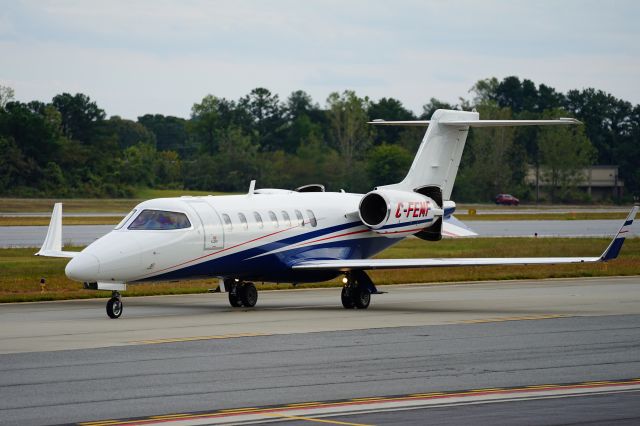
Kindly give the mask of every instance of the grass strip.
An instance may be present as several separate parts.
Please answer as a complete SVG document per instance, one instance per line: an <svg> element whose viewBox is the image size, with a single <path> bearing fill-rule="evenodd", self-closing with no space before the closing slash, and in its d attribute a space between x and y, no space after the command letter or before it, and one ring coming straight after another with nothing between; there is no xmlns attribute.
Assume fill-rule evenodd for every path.
<svg viewBox="0 0 640 426"><path fill-rule="evenodd" d="M640 238L633 238L626 241L619 258L612 262L593 264L509 266L381 270L369 272L375 284L393 284L426 282L433 283L443 283L455 281L470 281L609 276L640 275ZM474 238L470 239L448 239L435 243L431 243L416 239L406 240L387 250L379 257L388 258L459 257L526 257L549 256L598 256L611 240L604 238ZM42 258L33 256L36 249L13 248L0 250L0 303L103 297L109 297L111 292L103 292L83 290L81 284L69 280L64 274L64 268L69 259ZM217 279L166 283L148 283L130 286L126 294L131 296L175 294L202 293L217 286ZM285 289L292 288L290 284L258 283L259 289ZM340 279L329 282L299 285L299 287L322 287L341 286ZM42 277L46 278L46 287L43 293L39 283Z"/></svg>
<svg viewBox="0 0 640 426"><path fill-rule="evenodd" d="M479 213L474 215L466 214L455 214L455 217L463 221L501 221L524 220L612 220L614 219L619 220L625 219L628 213L616 212L579 212L557 213L544 213L525 213L521 214L509 213L483 214Z"/></svg>
<svg viewBox="0 0 640 426"><path fill-rule="evenodd" d="M71 217L63 217L63 225L115 225L121 221L124 215L120 216L93 216ZM50 221L50 217L0 217L0 226L48 226Z"/></svg>

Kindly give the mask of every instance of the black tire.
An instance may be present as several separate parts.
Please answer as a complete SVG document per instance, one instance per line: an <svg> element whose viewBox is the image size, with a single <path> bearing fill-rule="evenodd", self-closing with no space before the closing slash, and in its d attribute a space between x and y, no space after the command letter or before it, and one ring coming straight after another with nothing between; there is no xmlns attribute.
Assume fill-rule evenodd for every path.
<svg viewBox="0 0 640 426"><path fill-rule="evenodd" d="M353 292L353 301L356 308L361 309L366 309L369 307L371 296L370 290L362 286L358 286Z"/></svg>
<svg viewBox="0 0 640 426"><path fill-rule="evenodd" d="M242 304L246 307L253 307L256 305L258 298L258 291L253 283L250 282L243 285L240 289L240 297Z"/></svg>
<svg viewBox="0 0 640 426"><path fill-rule="evenodd" d="M123 311L123 304L120 298L113 297L107 302L106 307L106 311L108 316L112 319L116 319L120 317Z"/></svg>
<svg viewBox="0 0 640 426"><path fill-rule="evenodd" d="M229 292L228 295L229 302L232 307L240 307L242 306L242 302L240 299L239 293L241 289L242 288L238 287L235 292Z"/></svg>
<svg viewBox="0 0 640 426"><path fill-rule="evenodd" d="M341 294L341 300L342 304L345 309L352 309L355 307L355 303L351 293L353 293L353 291L349 291L348 287L344 286L343 286Z"/></svg>

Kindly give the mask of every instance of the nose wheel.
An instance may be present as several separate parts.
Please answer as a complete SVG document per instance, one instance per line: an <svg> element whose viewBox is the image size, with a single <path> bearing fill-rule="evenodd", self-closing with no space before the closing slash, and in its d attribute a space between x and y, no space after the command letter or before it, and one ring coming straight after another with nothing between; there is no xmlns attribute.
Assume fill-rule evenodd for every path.
<svg viewBox="0 0 640 426"><path fill-rule="evenodd" d="M111 319L115 319L119 318L122 314L123 310L123 305L121 296L119 292L116 291L112 292L112 296L109 300L106 305L106 310L107 314Z"/></svg>

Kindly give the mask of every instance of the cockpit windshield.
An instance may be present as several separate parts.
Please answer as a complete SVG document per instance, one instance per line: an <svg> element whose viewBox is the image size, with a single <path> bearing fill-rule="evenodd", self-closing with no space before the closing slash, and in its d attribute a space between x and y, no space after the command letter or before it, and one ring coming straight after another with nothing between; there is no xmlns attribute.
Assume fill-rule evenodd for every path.
<svg viewBox="0 0 640 426"><path fill-rule="evenodd" d="M187 217L184 213L158 210L143 210L131 224L128 228L130 230L171 230L189 228L191 225Z"/></svg>
<svg viewBox="0 0 640 426"><path fill-rule="evenodd" d="M123 218L120 223L118 223L114 229L117 230L122 228L136 212L136 210L134 209Z"/></svg>

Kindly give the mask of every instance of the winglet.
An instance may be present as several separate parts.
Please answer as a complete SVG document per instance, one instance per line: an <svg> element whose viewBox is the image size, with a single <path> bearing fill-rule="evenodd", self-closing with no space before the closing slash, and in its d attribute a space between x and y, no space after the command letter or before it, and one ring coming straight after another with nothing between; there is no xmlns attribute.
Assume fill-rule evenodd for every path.
<svg viewBox="0 0 640 426"><path fill-rule="evenodd" d="M61 257L70 258L75 256L77 252L62 251L62 244L61 240L62 228L62 203L55 203L46 237L40 250L34 255L48 257Z"/></svg>
<svg viewBox="0 0 640 426"><path fill-rule="evenodd" d="M637 203L632 209L612 241L607 248L603 253L600 258L601 261L608 261L617 258L621 249L625 239L625 235L629 230L638 211L640 206Z"/></svg>

